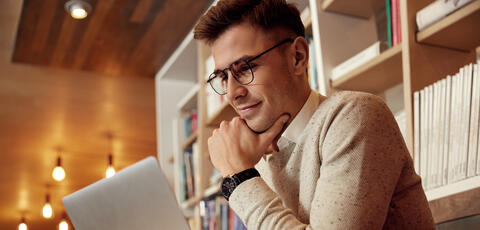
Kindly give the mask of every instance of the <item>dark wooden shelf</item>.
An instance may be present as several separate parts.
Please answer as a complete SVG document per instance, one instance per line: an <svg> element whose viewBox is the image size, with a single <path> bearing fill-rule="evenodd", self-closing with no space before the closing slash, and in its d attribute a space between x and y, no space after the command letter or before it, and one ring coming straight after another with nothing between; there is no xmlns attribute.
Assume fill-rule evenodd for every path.
<svg viewBox="0 0 480 230"><path fill-rule="evenodd" d="M191 146L193 142L195 142L198 136L198 131L196 131L192 133L187 139L181 147L181 150L184 150Z"/></svg>
<svg viewBox="0 0 480 230"><path fill-rule="evenodd" d="M434 219L435 223L440 223L464 217L469 216L480 214L480 188L476 188L464 192L452 195L435 200L429 202L430 208L432 212Z"/></svg>

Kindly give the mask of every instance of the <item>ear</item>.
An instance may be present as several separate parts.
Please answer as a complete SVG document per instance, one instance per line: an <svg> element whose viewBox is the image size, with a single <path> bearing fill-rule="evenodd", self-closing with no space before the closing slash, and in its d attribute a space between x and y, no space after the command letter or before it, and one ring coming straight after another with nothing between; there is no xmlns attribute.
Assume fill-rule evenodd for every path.
<svg viewBox="0 0 480 230"><path fill-rule="evenodd" d="M294 74L303 76L305 74L307 67L308 69L309 55L309 49L308 44L305 38L300 36L298 38L297 36L292 45L292 46L294 50Z"/></svg>

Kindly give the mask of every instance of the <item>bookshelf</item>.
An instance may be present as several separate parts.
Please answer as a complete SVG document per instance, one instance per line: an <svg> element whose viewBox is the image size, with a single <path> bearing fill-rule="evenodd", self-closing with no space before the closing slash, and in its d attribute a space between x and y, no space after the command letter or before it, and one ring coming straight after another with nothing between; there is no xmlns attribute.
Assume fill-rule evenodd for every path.
<svg viewBox="0 0 480 230"><path fill-rule="evenodd" d="M323 11L339 13L352 16L364 18L369 18L374 12L386 4L384 0L366 0L362 1L340 0L324 0L321 5Z"/></svg>
<svg viewBox="0 0 480 230"><path fill-rule="evenodd" d="M417 34L417 40L421 43L440 46L455 49L467 51L467 52L475 49L480 43L480 32L479 28L480 16L480 1L474 1L438 22L431 26L423 30Z"/></svg>
<svg viewBox="0 0 480 230"><path fill-rule="evenodd" d="M387 50L372 60L351 71L338 79L332 82L332 87L336 89L347 90L358 90L378 94L398 84L402 83L403 79L402 72L402 67L401 63L402 59L402 46L400 44ZM391 72L391 74L386 74L384 73Z"/></svg>
<svg viewBox="0 0 480 230"><path fill-rule="evenodd" d="M480 36L478 28L480 1L476 1L448 16L420 32L417 31L415 14L434 0L400 0L401 43L383 52L378 56L345 74L334 81L330 81L331 70L336 66L372 44L378 40L378 32L375 23L375 12L385 6L385 0L294 0L299 8L308 34L313 38L316 72L320 80L320 93L328 95L337 90L357 90L382 95L390 88L401 85L403 93L403 104L406 123L406 140L409 150L413 154L414 139L413 124L413 93L443 78L449 74L456 73L460 67L475 61L474 48L480 45ZM209 159L207 141L214 129L224 120L231 120L237 114L228 103L223 103L209 118L207 114L206 69L205 62L211 54L209 48L200 42L193 40L191 32L158 74L155 82L165 82L164 88L172 88L170 93L156 93L164 96L158 101L172 101L176 103L172 115L163 114L157 125L164 127L174 119L178 119L183 110L196 108L198 115L198 130L188 137L179 137L182 128L178 127L158 133L161 154L175 152L173 165L177 165L181 159L180 154L194 142L198 143L199 153L195 175L195 196L180 204L187 217L195 220L195 230L201 229L201 218L199 204L203 198L219 193L219 183L211 184L209 179L213 169ZM480 177L476 176L456 183L426 191L435 221L439 223L461 217L480 213ZM173 136L177 136L169 150L167 135ZM175 187L178 187L178 173L174 173ZM183 96L177 99L170 96L179 94Z"/></svg>

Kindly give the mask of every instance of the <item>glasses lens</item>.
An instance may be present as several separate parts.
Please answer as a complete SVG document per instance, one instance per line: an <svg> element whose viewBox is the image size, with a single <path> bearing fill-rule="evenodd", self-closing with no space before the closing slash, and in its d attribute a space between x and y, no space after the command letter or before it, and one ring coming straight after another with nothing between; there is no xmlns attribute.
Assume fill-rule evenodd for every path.
<svg viewBox="0 0 480 230"><path fill-rule="evenodd" d="M221 71L217 73L212 73L210 77L209 76L211 86L217 94L223 95L226 94L227 78L227 76L222 72L224 71Z"/></svg>
<svg viewBox="0 0 480 230"><path fill-rule="evenodd" d="M251 82L253 79L253 73L250 66L247 62L241 61L243 62L236 63L233 65L232 66L232 72L239 83L245 85L251 83Z"/></svg>

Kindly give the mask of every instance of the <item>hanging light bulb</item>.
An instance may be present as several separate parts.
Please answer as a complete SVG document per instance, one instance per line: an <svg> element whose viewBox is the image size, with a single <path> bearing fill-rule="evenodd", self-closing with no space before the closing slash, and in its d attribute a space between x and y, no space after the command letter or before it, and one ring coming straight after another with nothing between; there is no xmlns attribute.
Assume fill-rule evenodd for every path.
<svg viewBox="0 0 480 230"><path fill-rule="evenodd" d="M64 213L62 213L62 219L58 226L59 230L67 230L69 229L69 225L67 221L66 220L66 214Z"/></svg>
<svg viewBox="0 0 480 230"><path fill-rule="evenodd" d="M113 176L116 172L114 167L113 166L113 157L111 153L110 155L109 153L108 158L109 163L106 171L106 178L109 178Z"/></svg>
<svg viewBox="0 0 480 230"><path fill-rule="evenodd" d="M27 230L28 228L26 223L25 218L22 217L20 224L18 226L18 230Z"/></svg>
<svg viewBox="0 0 480 230"><path fill-rule="evenodd" d="M57 159L57 165L53 170L52 175L53 179L57 181L61 181L65 178L66 174L65 171L61 165L61 159L59 156Z"/></svg>
<svg viewBox="0 0 480 230"><path fill-rule="evenodd" d="M46 196L46 201L45 205L44 205L42 210L42 214L44 218L49 219L51 218L53 214L53 210L51 205L50 202L50 197L48 193Z"/></svg>

